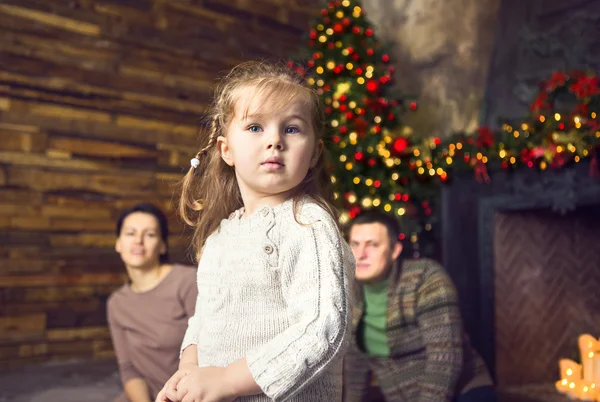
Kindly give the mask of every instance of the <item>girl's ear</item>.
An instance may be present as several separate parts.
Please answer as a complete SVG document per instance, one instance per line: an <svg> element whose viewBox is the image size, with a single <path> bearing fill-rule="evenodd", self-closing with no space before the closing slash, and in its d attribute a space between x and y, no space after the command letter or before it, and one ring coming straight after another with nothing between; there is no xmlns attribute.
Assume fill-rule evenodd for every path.
<svg viewBox="0 0 600 402"><path fill-rule="evenodd" d="M231 150L228 144L227 139L227 138L223 136L219 136L217 139L217 143L222 158L225 162L226 164L230 166L234 166L234 162L232 157Z"/></svg>
<svg viewBox="0 0 600 402"><path fill-rule="evenodd" d="M313 156L311 160L310 167L312 168L317 164L318 160L322 153L324 146L323 140L319 139L317 142Z"/></svg>

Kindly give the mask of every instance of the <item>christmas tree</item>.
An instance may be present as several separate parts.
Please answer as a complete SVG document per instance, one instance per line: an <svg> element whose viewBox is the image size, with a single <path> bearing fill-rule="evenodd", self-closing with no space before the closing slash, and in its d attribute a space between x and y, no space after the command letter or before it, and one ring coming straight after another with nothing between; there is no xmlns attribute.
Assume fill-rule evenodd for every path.
<svg viewBox="0 0 600 402"><path fill-rule="evenodd" d="M421 149L412 138L412 130L401 123L402 114L417 108L416 102L400 95L392 93L392 77L394 70L386 46L378 40L359 2L350 0L335 0L328 2L321 12L309 34L305 57L307 81L316 88L326 107L326 116L331 132L331 143L327 145L331 155L330 166L337 199L342 210L342 223L349 221L363 210L374 208L396 216L400 221L403 232L400 237L409 253L415 256L432 254L433 249L423 249L422 235L432 230L432 202L437 186L428 184L427 180L416 181L416 170L429 168L425 166L415 166L413 161Z"/></svg>

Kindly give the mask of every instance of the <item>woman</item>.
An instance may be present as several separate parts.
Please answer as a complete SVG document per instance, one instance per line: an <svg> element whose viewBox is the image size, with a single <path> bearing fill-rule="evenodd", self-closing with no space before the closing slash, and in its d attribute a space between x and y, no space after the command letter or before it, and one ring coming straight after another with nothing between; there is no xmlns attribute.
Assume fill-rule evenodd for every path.
<svg viewBox="0 0 600 402"><path fill-rule="evenodd" d="M168 264L168 226L166 217L160 209L150 204L138 204L122 211L116 225L117 238L115 248L123 260L130 280L108 298L108 322L118 363L124 391L115 401L153 401L161 388L178 366L179 351L189 318L193 316L197 297L196 270L190 267Z"/></svg>

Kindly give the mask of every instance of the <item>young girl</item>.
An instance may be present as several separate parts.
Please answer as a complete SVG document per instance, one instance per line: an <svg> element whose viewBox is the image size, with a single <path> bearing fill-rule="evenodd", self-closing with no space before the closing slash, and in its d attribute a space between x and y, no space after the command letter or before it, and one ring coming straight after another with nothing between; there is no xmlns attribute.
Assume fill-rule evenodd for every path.
<svg viewBox="0 0 600 402"><path fill-rule="evenodd" d="M187 223L195 226L195 245L199 251L198 296L195 316L191 318L183 343L179 368L158 395L157 401L231 401L237 398L244 401L340 401L342 393L342 358L346 348L350 308L349 294L354 268L352 253L338 230L336 213L330 204L328 189L329 177L324 170L323 142L324 118L318 96L287 67L258 62L248 62L235 67L217 89L212 114L212 126L205 145L192 161L192 166L184 179L180 210Z"/></svg>

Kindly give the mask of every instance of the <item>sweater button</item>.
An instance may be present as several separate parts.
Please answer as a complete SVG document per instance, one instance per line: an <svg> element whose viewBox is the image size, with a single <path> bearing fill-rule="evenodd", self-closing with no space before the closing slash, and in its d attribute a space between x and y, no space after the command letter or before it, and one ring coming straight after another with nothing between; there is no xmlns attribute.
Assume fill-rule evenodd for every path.
<svg viewBox="0 0 600 402"><path fill-rule="evenodd" d="M263 207L262 214L265 218L269 213L269 210L266 206L264 209Z"/></svg>
<svg viewBox="0 0 600 402"><path fill-rule="evenodd" d="M268 244L264 246L263 249L265 253L270 254L273 252L273 247L270 245Z"/></svg>

